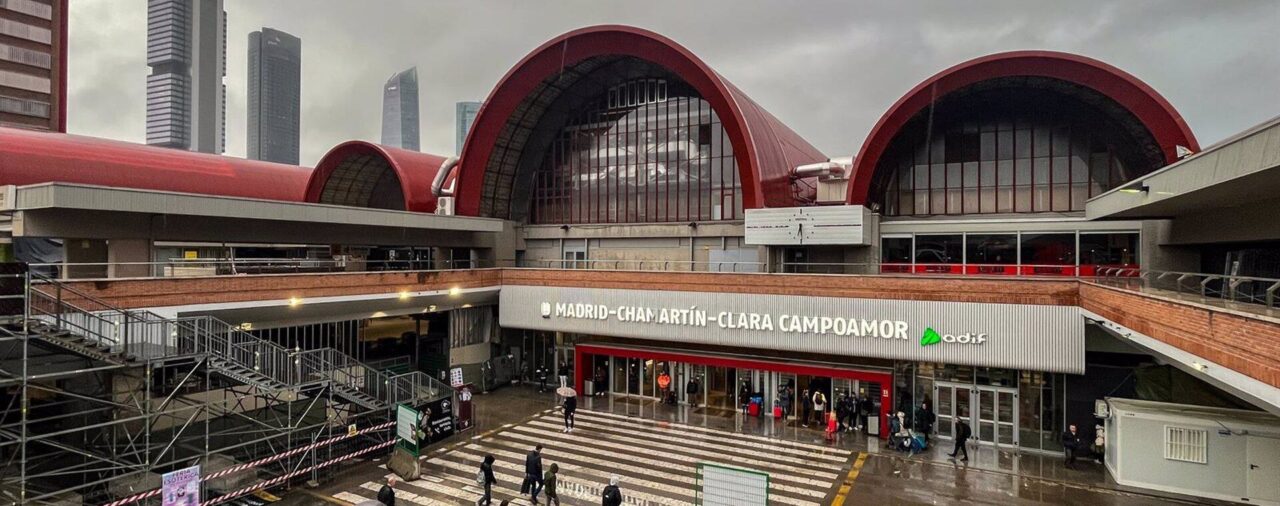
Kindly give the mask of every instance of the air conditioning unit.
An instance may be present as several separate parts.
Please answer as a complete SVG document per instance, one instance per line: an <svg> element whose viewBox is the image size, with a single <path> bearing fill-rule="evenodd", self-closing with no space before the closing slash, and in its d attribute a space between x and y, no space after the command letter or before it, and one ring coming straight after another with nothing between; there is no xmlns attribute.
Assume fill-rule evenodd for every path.
<svg viewBox="0 0 1280 506"><path fill-rule="evenodd" d="M435 214L440 215L451 216L455 214L455 204L454 197L446 197L442 196L437 198L437 204Z"/></svg>

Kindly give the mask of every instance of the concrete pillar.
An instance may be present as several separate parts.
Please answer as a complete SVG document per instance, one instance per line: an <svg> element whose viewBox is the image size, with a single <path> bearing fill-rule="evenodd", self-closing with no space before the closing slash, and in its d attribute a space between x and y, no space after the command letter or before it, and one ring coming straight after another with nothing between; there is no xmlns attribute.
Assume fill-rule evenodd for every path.
<svg viewBox="0 0 1280 506"><path fill-rule="evenodd" d="M149 264L152 259L152 241L145 239L112 239L107 242L107 260L109 264L107 270L107 277L111 278L134 277L146 277L154 275Z"/></svg>
<svg viewBox="0 0 1280 506"><path fill-rule="evenodd" d="M65 278L102 278L107 277L107 264L108 260L107 241L94 239L65 239L64 244L64 259L68 266L63 271ZM92 264L90 265L73 265L75 264Z"/></svg>

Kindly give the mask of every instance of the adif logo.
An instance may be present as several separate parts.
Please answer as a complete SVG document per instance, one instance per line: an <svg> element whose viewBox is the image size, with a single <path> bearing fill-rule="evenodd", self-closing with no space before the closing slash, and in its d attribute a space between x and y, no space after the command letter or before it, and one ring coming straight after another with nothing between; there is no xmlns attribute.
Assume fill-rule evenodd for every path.
<svg viewBox="0 0 1280 506"><path fill-rule="evenodd" d="M929 346L941 343L983 345L987 339L987 334L983 333L967 333L956 335L939 333L931 327L927 327L924 332L920 341L921 346Z"/></svg>
<svg viewBox="0 0 1280 506"><path fill-rule="evenodd" d="M548 302L542 302L540 305L540 311L542 318L550 318L552 313L552 305Z"/></svg>

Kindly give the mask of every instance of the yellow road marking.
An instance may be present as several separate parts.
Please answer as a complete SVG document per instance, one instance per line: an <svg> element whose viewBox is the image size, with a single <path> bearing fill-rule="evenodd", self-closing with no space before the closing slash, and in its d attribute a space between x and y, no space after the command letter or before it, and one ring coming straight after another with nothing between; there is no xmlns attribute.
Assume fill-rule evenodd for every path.
<svg viewBox="0 0 1280 506"><path fill-rule="evenodd" d="M860 452L858 457L851 468L832 503L832 506L843 506L846 498L851 490L852 486L865 462L867 455L865 452Z"/></svg>

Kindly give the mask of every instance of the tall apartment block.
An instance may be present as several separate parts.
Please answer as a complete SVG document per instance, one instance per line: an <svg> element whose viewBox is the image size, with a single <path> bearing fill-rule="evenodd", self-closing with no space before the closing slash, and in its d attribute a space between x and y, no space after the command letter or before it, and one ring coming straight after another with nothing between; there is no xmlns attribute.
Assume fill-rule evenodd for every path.
<svg viewBox="0 0 1280 506"><path fill-rule="evenodd" d="M268 28L250 33L248 55L248 115L247 158L295 165L299 164L300 142L300 103L301 43L300 39L282 31Z"/></svg>
<svg viewBox="0 0 1280 506"><path fill-rule="evenodd" d="M384 96L382 112L382 123L381 144L416 151L420 149L419 119L419 94L416 67L392 75L384 86Z"/></svg>
<svg viewBox="0 0 1280 506"><path fill-rule="evenodd" d="M482 104L482 102L465 101L456 103L456 153L461 154L467 135Z"/></svg>
<svg viewBox="0 0 1280 506"><path fill-rule="evenodd" d="M67 0L0 0L0 126L24 128L64 132L66 128L66 62L67 34Z"/></svg>
<svg viewBox="0 0 1280 506"><path fill-rule="evenodd" d="M225 152L225 136L226 14L223 8L223 0L148 0L148 64L152 70L147 79L147 144L217 154Z"/></svg>

